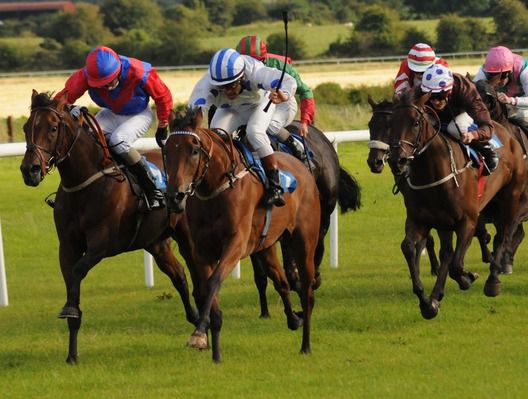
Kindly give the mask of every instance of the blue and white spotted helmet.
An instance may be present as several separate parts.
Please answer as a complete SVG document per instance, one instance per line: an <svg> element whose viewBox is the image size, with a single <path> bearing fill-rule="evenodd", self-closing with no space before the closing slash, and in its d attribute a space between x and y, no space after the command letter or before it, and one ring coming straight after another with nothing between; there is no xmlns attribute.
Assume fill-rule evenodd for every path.
<svg viewBox="0 0 528 399"><path fill-rule="evenodd" d="M452 71L447 67L443 65L439 64L434 64L428 68L424 71L422 79L421 88L422 92L427 93L438 93L443 91L448 92L452 90L453 85L454 81Z"/></svg>
<svg viewBox="0 0 528 399"><path fill-rule="evenodd" d="M245 69L245 63L240 53L233 49L227 48L223 48L216 52L212 58L209 67L209 71L210 83L215 86L224 85L234 82L241 78Z"/></svg>

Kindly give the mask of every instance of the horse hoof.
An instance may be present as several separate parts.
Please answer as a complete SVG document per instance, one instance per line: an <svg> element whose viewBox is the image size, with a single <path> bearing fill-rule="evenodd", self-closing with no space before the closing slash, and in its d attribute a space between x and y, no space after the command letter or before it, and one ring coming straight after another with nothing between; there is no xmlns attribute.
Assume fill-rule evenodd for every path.
<svg viewBox="0 0 528 399"><path fill-rule="evenodd" d="M66 360L66 363L70 365L77 365L78 361L77 362L77 357L73 356L71 356L69 355Z"/></svg>
<svg viewBox="0 0 528 399"><path fill-rule="evenodd" d="M187 344L187 346L199 349L207 349L208 347L208 343L207 334L203 332L195 331L189 338Z"/></svg>
<svg viewBox="0 0 528 399"><path fill-rule="evenodd" d="M510 263L506 263L508 264L503 264L501 268L501 273L507 275L509 275L513 273L513 265Z"/></svg>
<svg viewBox="0 0 528 399"><path fill-rule="evenodd" d="M474 281L480 277L477 273L469 272L465 272L459 277L461 278L457 281L461 290L468 290L471 286Z"/></svg>
<svg viewBox="0 0 528 399"><path fill-rule="evenodd" d="M321 275L319 274L318 273L313 282L312 287L313 290L317 290L321 285Z"/></svg>
<svg viewBox="0 0 528 399"><path fill-rule="evenodd" d="M269 319L271 318L269 312L262 312L259 317L259 318L264 319Z"/></svg>
<svg viewBox="0 0 528 399"><path fill-rule="evenodd" d="M421 313L423 318L428 320L432 319L436 317L438 313L440 304L439 303L436 299L432 299L429 301L420 303L420 307Z"/></svg>
<svg viewBox="0 0 528 399"><path fill-rule="evenodd" d="M498 296L501 292L501 283L499 282L491 283L493 282L486 282L485 286L484 287L484 294L489 297L494 297Z"/></svg>
<svg viewBox="0 0 528 399"><path fill-rule="evenodd" d="M288 316L287 325L290 330L294 331L301 327L303 324L302 312L293 312L293 313L289 318Z"/></svg>
<svg viewBox="0 0 528 399"><path fill-rule="evenodd" d="M76 319L80 318L80 311L78 308L71 306L64 306L60 313L59 312L58 318L64 319L65 318L76 318Z"/></svg>

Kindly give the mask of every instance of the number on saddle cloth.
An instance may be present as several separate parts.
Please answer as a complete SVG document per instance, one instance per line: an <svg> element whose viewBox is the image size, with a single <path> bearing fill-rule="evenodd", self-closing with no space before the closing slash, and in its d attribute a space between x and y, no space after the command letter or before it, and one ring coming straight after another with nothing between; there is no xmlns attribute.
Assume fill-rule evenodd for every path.
<svg viewBox="0 0 528 399"><path fill-rule="evenodd" d="M240 140L233 140L233 142L240 153L248 169L256 173L262 183L266 186L267 184L267 179L261 160L253 154L251 150ZM279 176L280 184L284 192L292 193L296 189L297 185L297 180L289 171L279 170Z"/></svg>

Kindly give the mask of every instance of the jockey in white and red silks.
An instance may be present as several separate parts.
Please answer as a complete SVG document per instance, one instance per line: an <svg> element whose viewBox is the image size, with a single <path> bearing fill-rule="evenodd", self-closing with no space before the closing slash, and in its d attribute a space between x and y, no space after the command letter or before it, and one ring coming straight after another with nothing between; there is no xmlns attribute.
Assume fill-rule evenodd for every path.
<svg viewBox="0 0 528 399"><path fill-rule="evenodd" d="M432 65L437 64L448 66L448 62L443 59L436 56L434 51L429 45L422 43L416 43L410 50L406 59L402 61L394 82L394 91L396 96L399 97L404 92L414 88L420 86L422 80L423 72Z"/></svg>

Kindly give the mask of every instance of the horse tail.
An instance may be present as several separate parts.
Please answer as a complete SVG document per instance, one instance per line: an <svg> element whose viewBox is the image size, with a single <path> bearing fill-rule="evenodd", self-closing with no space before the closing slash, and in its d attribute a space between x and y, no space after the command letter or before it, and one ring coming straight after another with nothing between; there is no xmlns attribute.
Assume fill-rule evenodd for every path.
<svg viewBox="0 0 528 399"><path fill-rule="evenodd" d="M341 209L341 213L345 213L351 210L357 211L361 206L361 188L359 184L355 178L350 175L347 171L340 167L339 185L338 196L338 202Z"/></svg>

